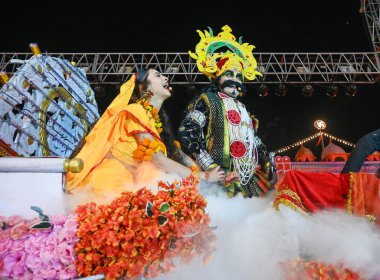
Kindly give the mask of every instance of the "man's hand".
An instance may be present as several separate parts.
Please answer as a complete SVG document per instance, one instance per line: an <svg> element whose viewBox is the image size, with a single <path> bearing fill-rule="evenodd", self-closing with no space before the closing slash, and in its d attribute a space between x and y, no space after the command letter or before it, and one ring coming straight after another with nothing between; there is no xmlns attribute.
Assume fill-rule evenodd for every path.
<svg viewBox="0 0 380 280"><path fill-rule="evenodd" d="M225 179L225 183L227 184L231 182L235 181L239 179L239 175L235 172L237 171L231 171L233 172L229 172L226 176Z"/></svg>

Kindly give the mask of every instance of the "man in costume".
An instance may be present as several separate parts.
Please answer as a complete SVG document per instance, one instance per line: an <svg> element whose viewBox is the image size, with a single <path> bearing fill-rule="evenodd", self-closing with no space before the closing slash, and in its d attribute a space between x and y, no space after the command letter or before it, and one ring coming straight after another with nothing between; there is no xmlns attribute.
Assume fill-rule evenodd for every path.
<svg viewBox="0 0 380 280"><path fill-rule="evenodd" d="M236 40L230 27L226 25L217 36L213 36L212 30L202 32L198 30L201 39L196 48L196 53L189 52L190 56L197 60L197 68L211 80L210 86L203 91L200 96L189 104L187 113L179 127L179 140L184 151L194 159L195 159L203 170L210 170L219 164L229 175L223 187L227 192L228 196L234 196L239 193L246 197L263 196L271 187L270 180L273 174L269 156L265 146L257 135L258 121L250 115L246 108L237 98L245 92L244 79L254 80L257 75L262 75L256 70L257 64L252 54L253 46Z"/></svg>

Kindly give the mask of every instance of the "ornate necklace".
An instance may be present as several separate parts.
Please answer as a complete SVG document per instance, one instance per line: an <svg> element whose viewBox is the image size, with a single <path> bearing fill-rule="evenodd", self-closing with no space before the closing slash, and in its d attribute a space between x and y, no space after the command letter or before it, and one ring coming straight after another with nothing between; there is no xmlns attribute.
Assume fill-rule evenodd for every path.
<svg viewBox="0 0 380 280"><path fill-rule="evenodd" d="M154 108L149 102L149 101L144 98L141 99L137 101L137 103L142 105L146 111L150 113L155 122L155 126L159 134L160 133L161 133L163 129L162 127L162 123L159 116L157 108Z"/></svg>

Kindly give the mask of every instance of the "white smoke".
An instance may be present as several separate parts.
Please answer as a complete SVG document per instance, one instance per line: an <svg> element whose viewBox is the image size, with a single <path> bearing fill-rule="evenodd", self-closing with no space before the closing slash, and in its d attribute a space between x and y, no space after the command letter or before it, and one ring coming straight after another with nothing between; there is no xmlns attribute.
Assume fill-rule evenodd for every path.
<svg viewBox="0 0 380 280"><path fill-rule="evenodd" d="M177 269L172 273L161 276L157 279L216 279L220 280L235 279L241 280L250 279L285 279L280 263L289 260L294 260L299 257L311 260L335 264L341 264L354 271L361 272L365 279L370 279L380 274L380 232L379 228L365 219L348 215L341 210L323 211L313 215L305 216L294 211L287 207L281 207L279 212L272 207L272 198L258 199L260 198L246 199L241 197L227 198L225 193L219 193L211 186L207 191L203 191L208 202L207 210L210 215L213 226L217 226L215 233L217 237L217 247L212 260L208 265L203 265L199 259L188 265L177 264Z"/></svg>

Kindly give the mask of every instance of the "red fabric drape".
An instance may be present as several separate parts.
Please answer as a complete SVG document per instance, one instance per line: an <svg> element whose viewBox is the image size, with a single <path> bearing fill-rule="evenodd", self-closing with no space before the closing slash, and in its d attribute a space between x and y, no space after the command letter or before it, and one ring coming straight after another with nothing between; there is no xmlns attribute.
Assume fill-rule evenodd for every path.
<svg viewBox="0 0 380 280"><path fill-rule="evenodd" d="M300 171L291 171L286 173L284 179L276 186L277 192L274 201L274 206L277 208L281 204L291 207L296 210L305 213L312 213L322 209L336 208L345 209L349 213L355 214L361 216L373 216L380 226L380 181L374 174L358 173L337 174L329 173L316 173Z"/></svg>

